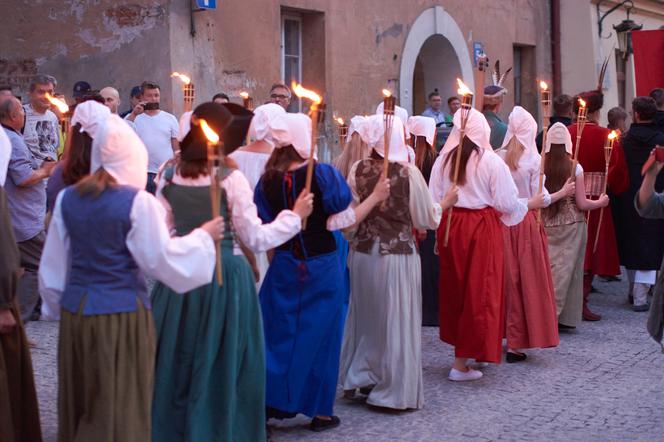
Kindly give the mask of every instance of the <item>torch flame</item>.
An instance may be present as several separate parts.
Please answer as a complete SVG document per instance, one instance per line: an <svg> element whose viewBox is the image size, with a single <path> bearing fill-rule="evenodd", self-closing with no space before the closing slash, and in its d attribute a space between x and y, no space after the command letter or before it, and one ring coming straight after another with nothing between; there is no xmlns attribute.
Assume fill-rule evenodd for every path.
<svg viewBox="0 0 664 442"><path fill-rule="evenodd" d="M189 84L191 83L191 79L187 75L176 72L171 73L171 77L176 77L180 79L183 83L188 85Z"/></svg>
<svg viewBox="0 0 664 442"><path fill-rule="evenodd" d="M337 118L336 119L337 123L342 126L344 125L344 121L343 118L339 117Z"/></svg>
<svg viewBox="0 0 664 442"><path fill-rule="evenodd" d="M69 111L69 106L62 100L54 97L48 93L46 93L45 96L49 101L52 104L56 106L61 113L65 113Z"/></svg>
<svg viewBox="0 0 664 442"><path fill-rule="evenodd" d="M293 80L292 85L292 90L295 95L300 98L306 98L313 102L316 106L322 102L322 98L315 92L311 90L305 89L302 85L297 83Z"/></svg>
<svg viewBox="0 0 664 442"><path fill-rule="evenodd" d="M614 130L612 130L608 136L609 141L610 140L614 140L616 137L617 139L618 133Z"/></svg>
<svg viewBox="0 0 664 442"><path fill-rule="evenodd" d="M457 82L459 87L457 91L458 94L463 95L472 95L472 91L469 89L467 85L465 85L461 79L457 78Z"/></svg>
<svg viewBox="0 0 664 442"><path fill-rule="evenodd" d="M585 108L587 104L586 105L586 101L581 98L579 98L578 101L580 107Z"/></svg>
<svg viewBox="0 0 664 442"><path fill-rule="evenodd" d="M387 89L382 89L382 93L384 97L391 97L392 93Z"/></svg>
<svg viewBox="0 0 664 442"><path fill-rule="evenodd" d="M208 124L204 119L199 119L199 123L205 135L209 142L216 143L220 142L219 141L219 136Z"/></svg>
<svg viewBox="0 0 664 442"><path fill-rule="evenodd" d="M248 99L249 97L249 93L245 91L243 91L239 93L240 97L244 99Z"/></svg>
<svg viewBox="0 0 664 442"><path fill-rule="evenodd" d="M540 88L544 91L548 90L548 84L546 82L542 81L540 81Z"/></svg>

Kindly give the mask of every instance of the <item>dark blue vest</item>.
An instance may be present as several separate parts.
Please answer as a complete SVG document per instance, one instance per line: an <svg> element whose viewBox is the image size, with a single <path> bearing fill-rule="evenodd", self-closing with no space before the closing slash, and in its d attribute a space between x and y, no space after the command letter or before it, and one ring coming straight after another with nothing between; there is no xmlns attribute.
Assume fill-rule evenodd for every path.
<svg viewBox="0 0 664 442"><path fill-rule="evenodd" d="M137 190L133 188L121 186L107 189L97 197L87 196L83 197L73 188L67 188L61 202L62 216L70 238L70 267L61 304L64 309L73 313L78 312L83 302L83 315L107 314L136 311L139 299L147 309L150 305L145 280L126 245L126 239L131 227L130 213Z"/></svg>

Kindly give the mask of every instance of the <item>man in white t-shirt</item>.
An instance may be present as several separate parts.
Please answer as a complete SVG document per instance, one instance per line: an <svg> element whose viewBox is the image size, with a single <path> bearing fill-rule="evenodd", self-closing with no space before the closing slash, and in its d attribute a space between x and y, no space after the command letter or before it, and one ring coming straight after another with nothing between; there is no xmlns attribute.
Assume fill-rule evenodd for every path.
<svg viewBox="0 0 664 442"><path fill-rule="evenodd" d="M51 105L46 97L47 93L53 96L55 87L57 83L54 77L38 73L31 82L29 89L29 103L23 106L25 113L25 125L23 131L24 140L38 168L43 161L56 161L60 144L60 125L57 116L49 109Z"/></svg>
<svg viewBox="0 0 664 442"><path fill-rule="evenodd" d="M159 109L160 97L160 88L156 83L145 82L141 85L142 93L142 101L124 118L134 123L136 132L146 146L148 153L148 182L145 190L153 194L156 192L156 184L154 180L161 165L172 158L175 151L179 149L178 135L179 131L178 121L175 116Z"/></svg>

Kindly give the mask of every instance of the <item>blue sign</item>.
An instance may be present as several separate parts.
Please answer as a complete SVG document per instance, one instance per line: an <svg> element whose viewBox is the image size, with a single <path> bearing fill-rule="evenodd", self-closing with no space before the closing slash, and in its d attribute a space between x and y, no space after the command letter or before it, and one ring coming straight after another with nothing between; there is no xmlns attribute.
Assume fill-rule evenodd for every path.
<svg viewBox="0 0 664 442"><path fill-rule="evenodd" d="M483 45L481 42L473 42L473 47L474 59L473 64L476 68L477 66L478 58L484 54Z"/></svg>
<svg viewBox="0 0 664 442"><path fill-rule="evenodd" d="M216 9L216 0L196 0L197 7L203 9Z"/></svg>

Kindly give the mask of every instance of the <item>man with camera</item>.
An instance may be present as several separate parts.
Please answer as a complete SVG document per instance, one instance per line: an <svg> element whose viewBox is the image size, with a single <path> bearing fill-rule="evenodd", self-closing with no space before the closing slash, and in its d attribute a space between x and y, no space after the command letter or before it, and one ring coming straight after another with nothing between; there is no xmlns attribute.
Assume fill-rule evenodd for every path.
<svg viewBox="0 0 664 442"><path fill-rule="evenodd" d="M161 165L172 158L175 151L179 149L178 137L179 129L178 121L173 114L160 110L160 87L155 83L145 81L141 84L142 101L135 106L129 115L124 118L128 121L133 122L137 133L147 148L148 154L148 179L146 190L152 194L156 193L156 184L154 180Z"/></svg>

